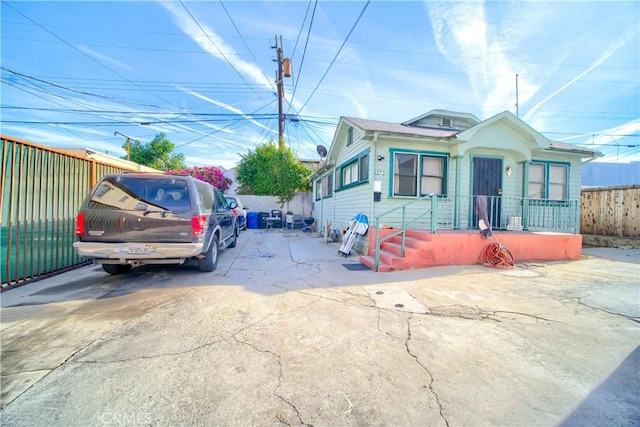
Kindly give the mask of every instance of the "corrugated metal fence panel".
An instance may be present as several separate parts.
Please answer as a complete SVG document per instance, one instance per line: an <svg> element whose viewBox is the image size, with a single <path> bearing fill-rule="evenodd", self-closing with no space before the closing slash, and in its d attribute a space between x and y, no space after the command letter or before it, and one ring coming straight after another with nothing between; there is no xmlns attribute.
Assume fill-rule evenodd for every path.
<svg viewBox="0 0 640 427"><path fill-rule="evenodd" d="M85 260L77 255L71 244L75 241L75 217L84 198L98 178L106 173L126 171L124 169L104 164L26 142L2 137L0 192L0 277L3 290L33 279L81 265Z"/></svg>

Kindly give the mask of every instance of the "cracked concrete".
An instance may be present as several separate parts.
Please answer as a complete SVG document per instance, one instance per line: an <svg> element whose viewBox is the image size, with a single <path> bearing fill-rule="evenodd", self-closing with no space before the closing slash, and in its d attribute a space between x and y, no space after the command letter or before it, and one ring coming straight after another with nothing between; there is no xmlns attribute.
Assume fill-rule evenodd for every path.
<svg viewBox="0 0 640 427"><path fill-rule="evenodd" d="M338 245L310 235L249 230L241 233L237 248L222 251L217 271L203 274L194 267L140 267L125 276L109 276L98 267L86 267L2 293L1 425L52 425L77 426L110 424L183 425L442 425L636 425L640 424L640 381L637 370L640 338L640 295L637 252L597 251L578 262L522 265L508 272L476 266L445 267L389 273L347 270L337 252Z"/></svg>

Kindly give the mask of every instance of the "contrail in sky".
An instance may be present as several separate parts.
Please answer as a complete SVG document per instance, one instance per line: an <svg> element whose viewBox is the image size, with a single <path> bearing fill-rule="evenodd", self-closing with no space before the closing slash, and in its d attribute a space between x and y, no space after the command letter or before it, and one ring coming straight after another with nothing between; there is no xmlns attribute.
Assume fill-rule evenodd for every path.
<svg viewBox="0 0 640 427"><path fill-rule="evenodd" d="M605 61L619 49L623 46L633 37L639 32L636 30L632 30L622 39L613 45L599 58L584 71L567 83L549 95L533 107L523 116L523 120L527 121L529 119L535 114L540 107L552 98L566 89L603 63Z"/></svg>

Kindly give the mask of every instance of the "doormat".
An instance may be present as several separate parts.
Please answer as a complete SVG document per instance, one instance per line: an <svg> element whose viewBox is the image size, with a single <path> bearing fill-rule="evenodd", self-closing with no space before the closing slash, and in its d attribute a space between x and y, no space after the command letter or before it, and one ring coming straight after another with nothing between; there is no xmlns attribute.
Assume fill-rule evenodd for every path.
<svg viewBox="0 0 640 427"><path fill-rule="evenodd" d="M362 271L369 270L371 269L367 266L363 264L359 263L352 263L348 264L342 264L345 268L351 271Z"/></svg>

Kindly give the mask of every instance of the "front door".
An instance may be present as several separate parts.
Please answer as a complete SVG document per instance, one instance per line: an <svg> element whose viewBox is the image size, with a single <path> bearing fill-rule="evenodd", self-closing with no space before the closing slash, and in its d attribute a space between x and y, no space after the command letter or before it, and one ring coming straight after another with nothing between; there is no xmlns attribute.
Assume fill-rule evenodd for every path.
<svg viewBox="0 0 640 427"><path fill-rule="evenodd" d="M473 226L478 227L477 204L477 196L486 196L488 219L492 228L501 228L501 222L500 214L501 208L502 182L502 159L498 158L480 157L473 157Z"/></svg>

